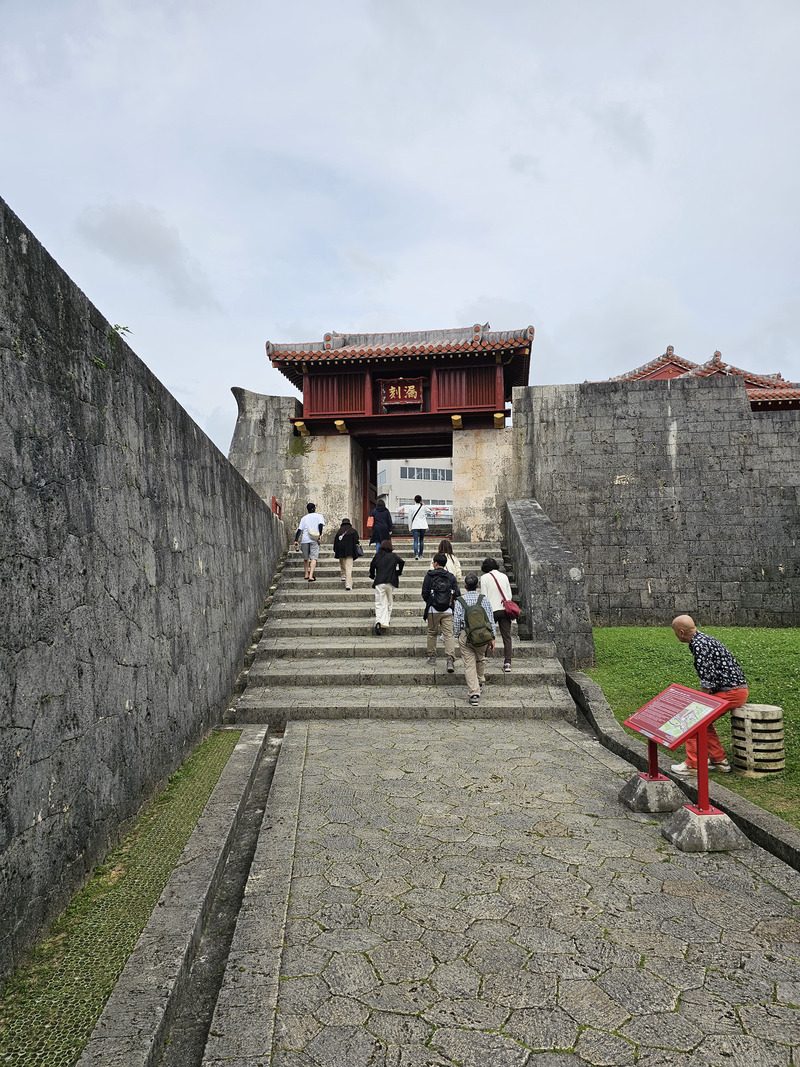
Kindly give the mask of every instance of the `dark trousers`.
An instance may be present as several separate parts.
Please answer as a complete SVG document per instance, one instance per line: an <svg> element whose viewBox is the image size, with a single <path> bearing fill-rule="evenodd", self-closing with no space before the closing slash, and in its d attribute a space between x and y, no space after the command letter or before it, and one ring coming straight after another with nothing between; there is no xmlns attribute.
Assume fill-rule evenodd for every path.
<svg viewBox="0 0 800 1067"><path fill-rule="evenodd" d="M508 617L504 609L493 612L494 619L499 628L502 639L503 645L504 662L511 662L512 654L511 621Z"/></svg>

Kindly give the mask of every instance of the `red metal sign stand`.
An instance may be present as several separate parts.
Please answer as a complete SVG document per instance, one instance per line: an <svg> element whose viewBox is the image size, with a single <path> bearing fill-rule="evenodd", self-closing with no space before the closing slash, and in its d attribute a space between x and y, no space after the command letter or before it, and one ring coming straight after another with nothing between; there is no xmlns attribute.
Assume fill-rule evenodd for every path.
<svg viewBox="0 0 800 1067"><path fill-rule="evenodd" d="M656 742L652 739L648 737L648 768L647 772L639 772L639 777L646 781L670 781L671 779L661 773L658 764L658 748Z"/></svg>
<svg viewBox="0 0 800 1067"><path fill-rule="evenodd" d="M721 815L725 813L710 804L709 796L708 753L706 725L702 725L696 732L698 746L697 753L698 764L697 771L697 784L698 800L696 805L688 804L684 806L699 815Z"/></svg>

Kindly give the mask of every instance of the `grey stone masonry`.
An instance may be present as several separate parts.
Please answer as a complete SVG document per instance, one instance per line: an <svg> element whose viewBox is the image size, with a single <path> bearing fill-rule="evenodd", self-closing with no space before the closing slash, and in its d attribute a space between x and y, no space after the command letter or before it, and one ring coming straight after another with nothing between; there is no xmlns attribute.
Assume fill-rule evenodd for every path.
<svg viewBox="0 0 800 1067"><path fill-rule="evenodd" d="M640 1064L650 1067L738 1064L789 1067L800 1053L800 875L760 849L720 854L683 854L659 835L664 816L634 813L620 806L616 795L633 768L566 722L527 720L294 722L288 725L203 1062L205 1067L555 1067Z"/></svg>
<svg viewBox="0 0 800 1067"><path fill-rule="evenodd" d="M595 665L595 652L586 594L586 577L581 563L562 536L535 500L521 500L506 502L506 534L509 552L517 578L518 589L533 631L553 642L558 657L567 669Z"/></svg>
<svg viewBox="0 0 800 1067"><path fill-rule="evenodd" d="M730 376L662 381L610 382L514 389L514 427L528 480L518 495L535 497L585 566L590 610L594 625L662 624L681 612L690 612L700 624L794 626L800 622L800 463L800 411L752 412L742 378Z"/></svg>
<svg viewBox="0 0 800 1067"><path fill-rule="evenodd" d="M245 691L225 718L232 722L265 722L278 729L293 719L345 718L552 717L575 720L575 706L566 688L565 673L547 633L544 640L520 640L512 626L513 654L510 674L503 671L503 643L499 640L493 656L486 661L486 684L478 705L471 705L457 644L454 671L449 673L441 637L435 666L427 663L426 636L421 589L430 559L416 561L401 541L395 541L396 550L406 562L395 596L391 624L379 637L374 632L374 594L368 574L371 551L354 564L353 591L346 591L330 545L323 544L314 582L304 581L300 555L291 551L284 566L247 679ZM501 546L496 543L457 543L454 548L464 573L478 571L486 555L502 559Z"/></svg>
<svg viewBox="0 0 800 1067"><path fill-rule="evenodd" d="M0 975L6 972L47 921L59 911L128 821L220 719L285 541L283 525L11 211L0 201L0 850Z"/></svg>

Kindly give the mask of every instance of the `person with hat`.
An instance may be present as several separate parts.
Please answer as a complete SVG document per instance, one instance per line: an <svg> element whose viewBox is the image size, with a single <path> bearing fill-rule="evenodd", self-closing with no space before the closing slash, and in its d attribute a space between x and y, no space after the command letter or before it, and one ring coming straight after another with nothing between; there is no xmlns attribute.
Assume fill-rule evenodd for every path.
<svg viewBox="0 0 800 1067"><path fill-rule="evenodd" d="M339 529L334 537L333 545L334 555L339 561L342 582L344 582L346 591L351 591L352 585L353 562L357 555L357 547L359 543L359 535L357 531L352 525L349 518L343 518Z"/></svg>

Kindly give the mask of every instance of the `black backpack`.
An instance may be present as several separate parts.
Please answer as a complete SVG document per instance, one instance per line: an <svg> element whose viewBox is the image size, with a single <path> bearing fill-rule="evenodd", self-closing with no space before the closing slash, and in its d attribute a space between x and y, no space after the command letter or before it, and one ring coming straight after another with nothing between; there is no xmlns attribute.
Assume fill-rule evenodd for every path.
<svg viewBox="0 0 800 1067"><path fill-rule="evenodd" d="M476 605L468 606L463 596L457 600L463 606L465 623L464 627L468 644L473 647L478 647L488 644L493 638L492 629L484 609L481 603L482 597Z"/></svg>
<svg viewBox="0 0 800 1067"><path fill-rule="evenodd" d="M436 611L440 612L447 611L452 605L453 590L449 572L441 569L432 575L429 594L430 602L430 606Z"/></svg>

